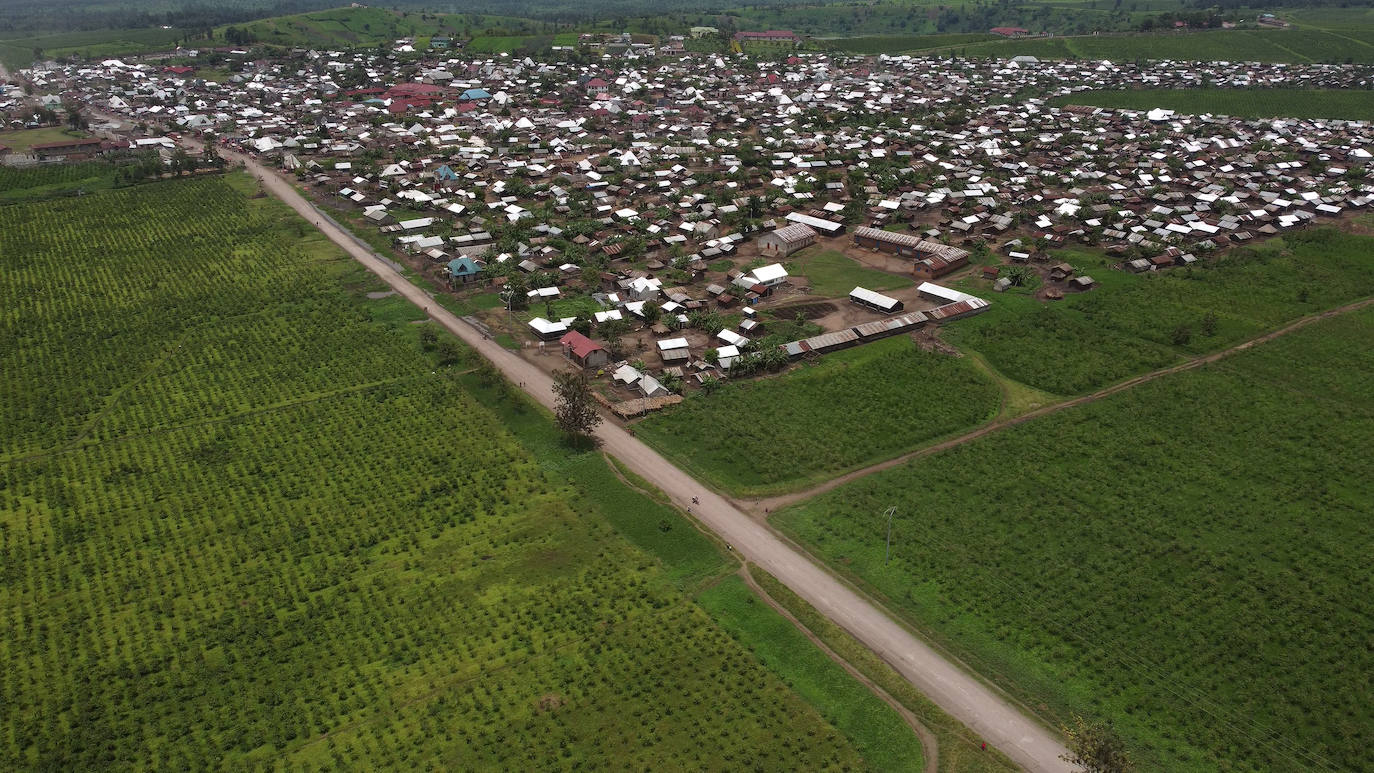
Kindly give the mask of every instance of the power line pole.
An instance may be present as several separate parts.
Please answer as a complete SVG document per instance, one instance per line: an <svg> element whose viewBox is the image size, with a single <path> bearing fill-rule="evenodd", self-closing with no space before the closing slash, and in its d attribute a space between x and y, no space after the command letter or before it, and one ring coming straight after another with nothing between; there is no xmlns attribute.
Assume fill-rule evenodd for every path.
<svg viewBox="0 0 1374 773"><path fill-rule="evenodd" d="M885 513L887 520L887 537L886 542L885 565L889 562L890 558L892 520L896 511L895 505L887 509Z"/></svg>

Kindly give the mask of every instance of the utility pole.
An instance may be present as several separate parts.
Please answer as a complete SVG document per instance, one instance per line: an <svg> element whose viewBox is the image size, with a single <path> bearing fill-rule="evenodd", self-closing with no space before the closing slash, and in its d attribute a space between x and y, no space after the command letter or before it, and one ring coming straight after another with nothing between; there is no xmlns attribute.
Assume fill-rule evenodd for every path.
<svg viewBox="0 0 1374 773"><path fill-rule="evenodd" d="M887 537L886 542L885 565L889 562L890 558L891 535L892 521L896 511L895 505L887 509L885 513L887 520Z"/></svg>

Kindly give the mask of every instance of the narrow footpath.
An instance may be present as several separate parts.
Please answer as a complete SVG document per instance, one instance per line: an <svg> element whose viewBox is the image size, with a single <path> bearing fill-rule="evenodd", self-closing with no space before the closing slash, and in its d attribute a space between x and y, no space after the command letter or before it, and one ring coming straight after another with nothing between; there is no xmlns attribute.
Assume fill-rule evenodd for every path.
<svg viewBox="0 0 1374 773"><path fill-rule="evenodd" d="M838 476L816 486L785 494L754 500L737 500L737 504L761 518L793 504L805 501L858 479L928 456L960 446L1004 429L1071 408L1091 403L1166 376L1194 369L1220 360L1296 331L1317 321L1352 312L1374 304L1374 298L1368 298L1302 317L1283 327L1222 350L1140 375L1089 394L1045 406L1011 418L996 420L956 437Z"/></svg>

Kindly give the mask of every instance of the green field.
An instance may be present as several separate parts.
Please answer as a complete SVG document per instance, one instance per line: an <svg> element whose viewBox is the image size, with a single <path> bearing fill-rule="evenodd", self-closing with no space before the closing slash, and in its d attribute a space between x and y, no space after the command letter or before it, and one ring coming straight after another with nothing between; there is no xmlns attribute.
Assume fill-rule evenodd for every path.
<svg viewBox="0 0 1374 773"><path fill-rule="evenodd" d="M861 54L893 54L926 51L1001 40L1000 36L981 33L952 33L954 34L878 35L836 39L832 42L835 47L843 51Z"/></svg>
<svg viewBox="0 0 1374 773"><path fill-rule="evenodd" d="M1374 63L1374 32L1366 31L1298 30L1216 30L1181 33L1086 36L998 41L961 46L952 52L965 56L1009 58L1020 54L1050 59L1080 59L1122 61L1157 59L1243 62L1247 61L1309 63Z"/></svg>
<svg viewBox="0 0 1374 773"><path fill-rule="evenodd" d="M1374 704L1369 701L1374 654L1368 645L1374 598L1368 557L1374 553L1374 496L1369 485L1367 449L1374 447L1374 308L1326 320L1212 365L1140 386L1094 403L1002 431L950 451L856 481L777 516L780 526L838 569L862 582L978 670L1056 720L1075 712L1112 719L1147 770L1365 770L1374 765ZM881 511L896 504L891 563L885 565Z"/></svg>
<svg viewBox="0 0 1374 773"><path fill-rule="evenodd" d="M512 36L516 33L531 35L544 29L546 25L514 17L473 14L435 14L416 11L401 11L364 7L347 7L301 14L268 18L234 26L251 33L258 42L273 45L347 48L383 45L389 47L395 40L405 37L415 38L418 45L423 46L434 36L445 36L456 38ZM222 40L226 27L216 30L216 36Z"/></svg>
<svg viewBox="0 0 1374 773"><path fill-rule="evenodd" d="M913 286L916 282L909 278L865 267L835 250L823 250L810 249L795 254L788 259L786 265L791 274L806 276L813 295L845 299L857 285L875 291L894 290Z"/></svg>
<svg viewBox="0 0 1374 773"><path fill-rule="evenodd" d="M766 594L783 607L802 625L846 661L889 694L917 717L918 721L936 737L938 748L938 769L944 773L977 773L1018 769L1010 760L991 747L983 748L981 738L946 714L875 653L757 566L750 565L748 572Z"/></svg>
<svg viewBox="0 0 1374 773"><path fill-rule="evenodd" d="M7 770L100 768L493 769L732 766L769 769L866 767L859 750L746 646L766 646L775 632L731 638L688 595L727 566L717 549L669 507L621 485L598 453L569 454L548 419L462 348L423 334L416 309L396 297L365 299L380 284L271 199L251 199L252 183L242 176L165 182L82 197L0 207L0 414L7 440L0 459L0 659L0 766Z"/></svg>
<svg viewBox="0 0 1374 773"><path fill-rule="evenodd" d="M112 187L117 169L115 165L103 162L76 163L22 167L0 166L0 202L26 200L49 195L60 195L79 191L88 192Z"/></svg>
<svg viewBox="0 0 1374 773"><path fill-rule="evenodd" d="M866 762L876 771L921 771L923 759L920 742L897 714L816 647L786 619L768 606L739 578L730 577L700 594L699 601L725 629L745 644L764 663L787 678L788 685L821 709L826 718L854 739Z"/></svg>
<svg viewBox="0 0 1374 773"><path fill-rule="evenodd" d="M110 58L137 52L170 49L187 34L180 30L167 30L159 28L132 29L79 31L45 34L30 34L21 36L15 33L0 34L0 60L7 68L16 69L28 66L35 60L34 49L40 49L44 60L76 55L92 59Z"/></svg>
<svg viewBox="0 0 1374 773"><path fill-rule="evenodd" d="M26 129L0 132L0 144L5 145L15 152L20 153L28 153L32 145L64 141L76 138L86 138L88 134L78 131L74 131L60 127L45 127L33 129Z"/></svg>
<svg viewBox="0 0 1374 773"><path fill-rule="evenodd" d="M1276 328L1298 317L1374 294L1374 239L1346 234L1328 227L1289 234L1251 248L1233 249L1214 262L1205 261L1194 267L1135 275L1107 267L1112 262L1097 254L1065 250L1056 255L1100 282L1099 288L1049 304L1024 295L1002 294L987 312L943 329L942 336L956 346L980 352L1001 375L1032 387L1063 396L1080 394L1180 360L1233 345ZM987 292L976 280L954 284L972 292ZM1182 327L1190 331L1187 344L1175 344L1174 335ZM1212 335L1205 333L1208 315L1216 321Z"/></svg>
<svg viewBox="0 0 1374 773"><path fill-rule="evenodd" d="M922 351L907 337L896 337L825 356L781 377L729 384L714 394L698 394L635 425L637 434L686 470L736 495L756 495L794 488L908 451L930 440L986 421L999 410L998 386L967 360Z"/></svg>
<svg viewBox="0 0 1374 773"><path fill-rule="evenodd" d="M1352 90L1238 89L1144 89L1134 90L1080 92L1050 100L1051 105L1082 105L1139 110L1165 108L1188 114L1213 114L1244 118L1330 118L1354 120L1374 120L1374 92Z"/></svg>

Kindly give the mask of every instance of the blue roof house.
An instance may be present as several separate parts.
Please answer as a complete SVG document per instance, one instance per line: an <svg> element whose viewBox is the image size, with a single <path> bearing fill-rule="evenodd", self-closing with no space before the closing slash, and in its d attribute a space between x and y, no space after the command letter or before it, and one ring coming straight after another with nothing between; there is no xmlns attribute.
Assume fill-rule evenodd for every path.
<svg viewBox="0 0 1374 773"><path fill-rule="evenodd" d="M466 284L477 279L481 270L472 258L465 256L452 259L447 265L450 285Z"/></svg>

